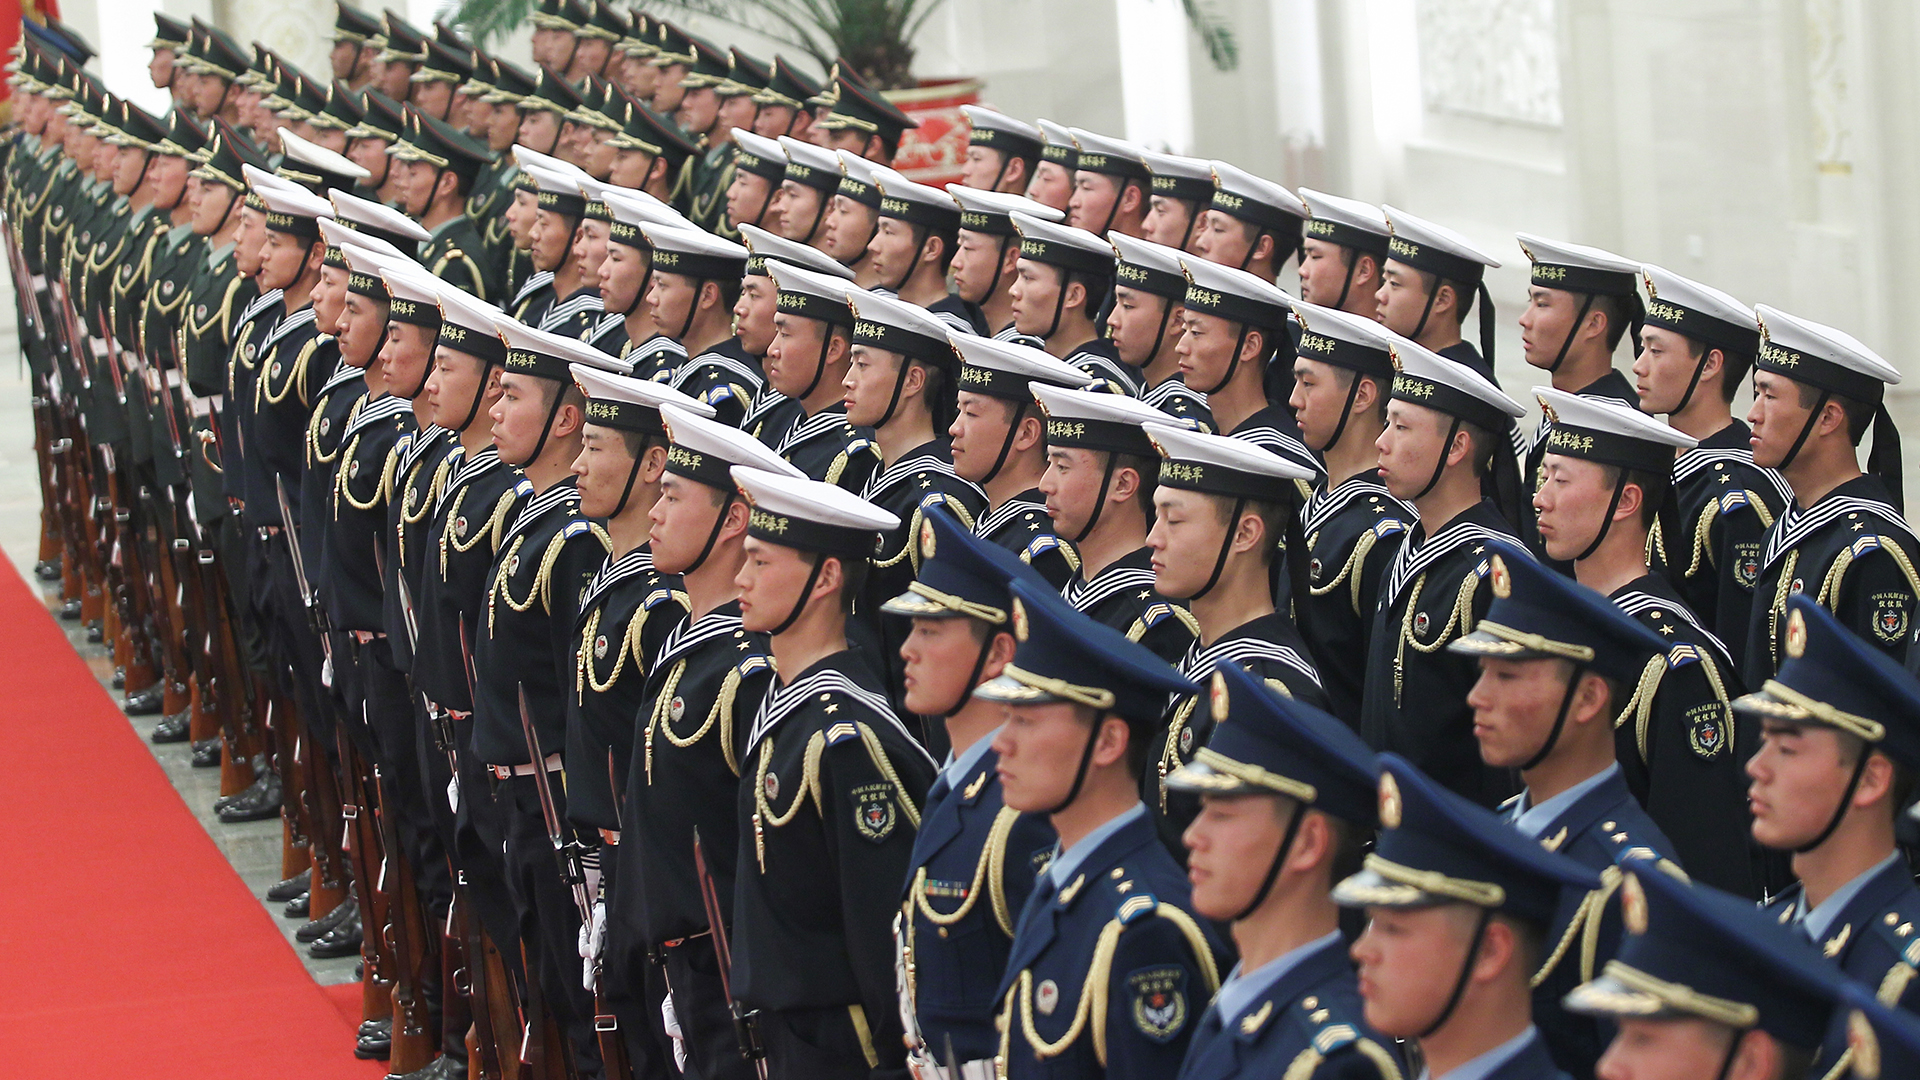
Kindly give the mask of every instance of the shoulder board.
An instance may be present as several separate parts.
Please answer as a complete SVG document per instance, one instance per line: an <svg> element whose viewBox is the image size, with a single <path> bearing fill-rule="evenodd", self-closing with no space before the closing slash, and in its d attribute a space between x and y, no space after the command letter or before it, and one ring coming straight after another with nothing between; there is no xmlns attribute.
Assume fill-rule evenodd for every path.
<svg viewBox="0 0 1920 1080"><path fill-rule="evenodd" d="M1406 531L1408 526L1403 521L1393 518L1383 518L1375 523L1372 530L1379 539Z"/></svg>
<svg viewBox="0 0 1920 1080"><path fill-rule="evenodd" d="M1122 925L1127 925L1157 910L1157 901L1151 893L1136 893L1127 897L1119 906L1115 919Z"/></svg>
<svg viewBox="0 0 1920 1080"><path fill-rule="evenodd" d="M1162 602L1149 606L1140 617L1145 626L1152 627L1174 614L1174 605Z"/></svg>
<svg viewBox="0 0 1920 1080"><path fill-rule="evenodd" d="M827 745L836 745L859 737L859 729L857 724L850 722L839 722L828 728L825 734Z"/></svg>
<svg viewBox="0 0 1920 1080"><path fill-rule="evenodd" d="M878 458L881 453L872 440L860 438L849 443L846 452L849 456L866 451Z"/></svg>
<svg viewBox="0 0 1920 1080"><path fill-rule="evenodd" d="M1863 535L1854 541L1850 546L1850 551L1856 559L1867 554L1880 549L1883 545L1882 537L1875 535Z"/></svg>
<svg viewBox="0 0 1920 1080"><path fill-rule="evenodd" d="M645 610L650 610L662 603L671 600L674 595L672 588L662 587L651 591L643 600L641 606Z"/></svg>
<svg viewBox="0 0 1920 1080"><path fill-rule="evenodd" d="M1694 646L1687 643L1681 643L1674 646L1670 651L1667 658L1669 668L1678 668L1701 660L1700 651Z"/></svg>
<svg viewBox="0 0 1920 1080"><path fill-rule="evenodd" d="M1517 805L1522 796L1519 793L1503 801L1498 805L1497 809L1503 812L1509 810Z"/></svg>
<svg viewBox="0 0 1920 1080"><path fill-rule="evenodd" d="M1490 560L1482 559L1476 566L1473 572L1475 577L1486 578L1490 571Z"/></svg>
<svg viewBox="0 0 1920 1080"><path fill-rule="evenodd" d="M1742 509L1749 505L1749 495L1744 489L1730 489L1721 494L1719 505L1719 511L1722 516L1726 515L1737 509Z"/></svg>
<svg viewBox="0 0 1920 1080"><path fill-rule="evenodd" d="M738 674L743 678L747 677L762 671L770 671L772 667L772 661L770 657L763 655L748 655L742 659L736 667Z"/></svg>
<svg viewBox="0 0 1920 1080"><path fill-rule="evenodd" d="M732 384L722 384L714 387L702 395L702 400L711 405L730 400L736 396Z"/></svg>
<svg viewBox="0 0 1920 1080"><path fill-rule="evenodd" d="M1030 562L1034 557L1056 549L1061 543L1057 537L1051 534L1043 534L1035 537L1021 553L1023 559Z"/></svg>
<svg viewBox="0 0 1920 1080"><path fill-rule="evenodd" d="M529 497L535 494L534 486L532 482L523 476L514 483L513 492L518 495L525 497Z"/></svg>
<svg viewBox="0 0 1920 1080"><path fill-rule="evenodd" d="M592 523L584 519L575 519L567 524L560 532L561 540L567 540L592 531Z"/></svg>
<svg viewBox="0 0 1920 1080"><path fill-rule="evenodd" d="M1353 1025L1343 1022L1328 1022L1321 1025L1312 1037L1313 1047L1323 1055L1328 1055L1334 1050L1354 1042L1359 1038L1359 1032Z"/></svg>
<svg viewBox="0 0 1920 1080"><path fill-rule="evenodd" d="M1881 917L1870 920L1868 924L1897 957L1901 963L1913 968L1920 968L1920 935L1916 935L1916 922L1905 918L1904 913L1896 910L1887 912Z"/></svg>

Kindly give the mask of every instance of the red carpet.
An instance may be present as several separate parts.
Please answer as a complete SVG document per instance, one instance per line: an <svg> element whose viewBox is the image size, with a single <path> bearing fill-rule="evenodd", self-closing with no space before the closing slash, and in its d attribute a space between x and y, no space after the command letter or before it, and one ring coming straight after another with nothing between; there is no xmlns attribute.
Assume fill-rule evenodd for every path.
<svg viewBox="0 0 1920 1080"><path fill-rule="evenodd" d="M73 1077L314 1080L384 1076L384 1063L355 1061L351 1053L355 1024L311 978L265 911L180 799L147 749L26 583L8 568L0 570L0 741L8 767L0 786L0 1061L0 1074L30 1080Z"/></svg>

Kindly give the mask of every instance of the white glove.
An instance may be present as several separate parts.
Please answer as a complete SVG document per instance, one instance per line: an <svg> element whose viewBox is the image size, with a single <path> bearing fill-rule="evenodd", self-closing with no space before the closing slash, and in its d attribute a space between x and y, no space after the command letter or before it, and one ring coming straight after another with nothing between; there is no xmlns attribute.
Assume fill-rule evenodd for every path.
<svg viewBox="0 0 1920 1080"><path fill-rule="evenodd" d="M578 934L578 948L582 961L582 987L592 993L597 984L598 960L604 946L606 922L606 909L604 900L595 900L591 919L583 923Z"/></svg>
<svg viewBox="0 0 1920 1080"><path fill-rule="evenodd" d="M683 1034L675 1011L671 989L662 1000L663 1028L671 1039L675 1066L678 1071L684 1073L687 1057Z"/></svg>
<svg viewBox="0 0 1920 1080"><path fill-rule="evenodd" d="M451 811L457 815L459 804L459 777L457 773L451 777L447 787L447 795Z"/></svg>

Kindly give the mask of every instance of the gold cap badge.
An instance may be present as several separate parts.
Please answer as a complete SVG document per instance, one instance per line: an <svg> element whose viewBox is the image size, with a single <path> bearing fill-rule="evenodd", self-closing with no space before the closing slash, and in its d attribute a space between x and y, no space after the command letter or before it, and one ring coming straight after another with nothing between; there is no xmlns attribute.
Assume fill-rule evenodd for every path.
<svg viewBox="0 0 1920 1080"><path fill-rule="evenodd" d="M1229 694L1223 675L1217 671L1212 676L1210 699L1213 720L1217 724L1223 723L1227 720L1229 712Z"/></svg>
<svg viewBox="0 0 1920 1080"><path fill-rule="evenodd" d="M1850 1012L1847 1024L1847 1040L1854 1075L1862 1080L1878 1080L1881 1073L1881 1057L1876 1036L1869 1021L1863 1012L1857 1009Z"/></svg>
<svg viewBox="0 0 1920 1080"><path fill-rule="evenodd" d="M1509 597L1511 593L1511 585L1510 572L1501 555L1496 554L1491 557L1490 577L1493 591L1496 598L1504 599Z"/></svg>
<svg viewBox="0 0 1920 1080"><path fill-rule="evenodd" d="M1402 800L1396 781L1390 773L1382 773L1379 784L1379 801L1378 814L1382 828L1393 829L1399 827L1402 819Z"/></svg>
<svg viewBox="0 0 1920 1080"><path fill-rule="evenodd" d="M1622 908L1622 916L1625 927L1631 933L1637 935L1646 934L1649 925L1647 902L1643 888L1636 876L1629 874L1624 879L1621 886Z"/></svg>
<svg viewBox="0 0 1920 1080"><path fill-rule="evenodd" d="M1803 614L1797 610L1790 615L1787 628L1785 645L1788 656L1792 658L1799 658L1804 654L1808 632Z"/></svg>
<svg viewBox="0 0 1920 1080"><path fill-rule="evenodd" d="M920 528L919 540L923 559L931 559L935 557L936 543L935 531L930 520L923 518Z"/></svg>
<svg viewBox="0 0 1920 1080"><path fill-rule="evenodd" d="M1011 616L1014 636L1017 642L1025 642L1029 637L1028 617L1023 602L1017 597L1012 599Z"/></svg>

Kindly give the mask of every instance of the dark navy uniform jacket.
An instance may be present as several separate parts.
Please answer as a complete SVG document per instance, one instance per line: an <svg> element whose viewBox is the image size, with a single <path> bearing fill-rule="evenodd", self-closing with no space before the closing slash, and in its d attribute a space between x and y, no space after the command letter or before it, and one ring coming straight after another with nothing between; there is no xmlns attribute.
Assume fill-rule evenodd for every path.
<svg viewBox="0 0 1920 1080"><path fill-rule="evenodd" d="M1177 374L1149 388L1142 395L1142 401L1178 419L1190 421L1203 431L1213 432L1213 418L1207 404L1207 395L1187 386L1181 376Z"/></svg>
<svg viewBox="0 0 1920 1080"><path fill-rule="evenodd" d="M1014 553L1056 588L1063 588L1079 568L1079 558L1073 547L1055 534L1052 521L1046 510L1044 496L1036 489L1029 489L982 513L973 525L976 534Z"/></svg>
<svg viewBox="0 0 1920 1080"><path fill-rule="evenodd" d="M1757 900L1759 886L1748 844L1733 841L1750 835L1751 818L1747 809L1745 763L1758 747L1757 725L1731 710L1730 702L1746 690L1724 645L1698 622L1666 578L1652 572L1618 589L1608 599L1667 641L1668 648L1616 712L1616 751L1628 788L1673 844L1673 855L1693 879Z"/></svg>
<svg viewBox="0 0 1920 1080"><path fill-rule="evenodd" d="M1047 818L1006 808L996 771L998 755L988 746L952 785L943 774L934 781L913 850L902 913L905 1000L911 1003L928 1055L943 1063L949 1039L958 1062L993 1058L1000 1041L994 1022L998 989L1011 948L1015 925L1058 841Z"/></svg>
<svg viewBox="0 0 1920 1080"><path fill-rule="evenodd" d="M760 358L745 351L736 335L681 363L668 382L670 386L715 408L715 422L737 427L741 425L749 407L766 385Z"/></svg>
<svg viewBox="0 0 1920 1080"><path fill-rule="evenodd" d="M1210 930L1189 912L1190 890L1185 875L1159 841L1151 819L1145 812L1129 812L1133 816L1089 851L1064 886L1055 886L1051 875L1042 879L1021 915L1001 987L1005 1075L1011 1080L1079 1077L1118 1080L1162 1080L1177 1073L1204 1006L1218 988L1217 945ZM1092 1015L1092 1005L1104 1000L1104 1015Z"/></svg>
<svg viewBox="0 0 1920 1080"><path fill-rule="evenodd" d="M1897 851L1890 861L1868 873L1858 889L1813 942L1825 956L1837 963L1850 978L1872 989L1882 1003L1910 1012L1920 1010L1920 989L1914 986L1920 963L1920 897L1903 854ZM1811 1075L1824 1075L1848 1048L1844 1010L1839 1010L1824 1040ZM1804 891L1797 882L1766 905L1767 912L1776 913L1781 923L1790 924L1804 918Z"/></svg>
<svg viewBox="0 0 1920 1080"><path fill-rule="evenodd" d="M284 483L297 526L301 509L297 500L305 456L305 439L315 397L323 382L333 373L338 352L330 337L319 334L311 305L286 313L266 336L259 349L251 410L252 419L240 459L244 473L247 525L279 527L282 523L277 500L276 477Z"/></svg>
<svg viewBox="0 0 1920 1080"><path fill-rule="evenodd" d="M1561 1001L1572 988L1596 977L1618 950L1623 931L1618 899L1612 894L1620 878L1618 867L1629 860L1670 860L1671 843L1635 801L1617 767L1557 812L1534 834L1542 845L1601 873L1604 884L1595 901L1577 890L1564 891L1546 940L1549 962L1534 991L1533 1018L1556 1063L1573 1078L1589 1078L1612 1036L1613 1026L1594 1017L1567 1012ZM1504 808L1517 827L1523 812L1521 795Z"/></svg>
<svg viewBox="0 0 1920 1080"><path fill-rule="evenodd" d="M322 562L325 567L323 598L335 629L386 632L382 572L387 547L388 503L392 493L393 450L402 435L412 431L416 422L411 400L385 394L377 399L365 399L345 425L343 446L337 451L330 490L325 494L328 525Z"/></svg>
<svg viewBox="0 0 1920 1080"><path fill-rule="evenodd" d="M1397 550L1418 517L1411 507L1393 498L1370 470L1314 492L1302 511L1302 526L1307 545L1309 597L1295 599L1294 608L1309 631L1305 636L1329 703L1328 711L1350 724L1358 724L1364 690L1368 642L1381 587Z"/></svg>
<svg viewBox="0 0 1920 1080"><path fill-rule="evenodd" d="M434 425L401 436L394 447L390 469L392 491L387 502L382 609L396 670L413 671L412 636L419 632L420 611L428 561L426 540L433 508L453 467L449 459L459 445L449 430ZM410 628L399 586L403 576L415 609Z"/></svg>
<svg viewBox="0 0 1920 1080"><path fill-rule="evenodd" d="M869 479L881 466L881 456L869 429L856 427L847 422L844 403L836 403L809 417L796 408L791 425L775 440L768 438L768 430L763 428L760 439L810 478L839 486L856 493L862 490Z"/></svg>
<svg viewBox="0 0 1920 1080"><path fill-rule="evenodd" d="M1346 941L1336 933L1302 948L1307 950L1229 1016L1222 1015L1218 997L1203 1014L1179 1073L1179 1080L1398 1080L1405 1072L1392 1043L1367 1026ZM1244 978L1261 980L1264 974L1257 970Z"/></svg>
<svg viewBox="0 0 1920 1080"><path fill-rule="evenodd" d="M1779 668L1786 624L1785 609L1788 595L1802 591L1861 638L1904 665L1909 659L1920 576L1914 565L1920 557L1920 540L1892 503L1883 480L1865 473L1840 485L1805 510L1791 500L1768 532L1762 552L1743 670L1748 686L1759 686Z"/></svg>
<svg viewBox="0 0 1920 1080"><path fill-rule="evenodd" d="M1063 361L1095 377L1096 381L1089 389L1103 390L1137 398L1141 396L1144 389L1144 379L1139 369L1119 358L1117 346L1111 339L1100 338L1084 343L1067 354Z"/></svg>
<svg viewBox="0 0 1920 1080"><path fill-rule="evenodd" d="M1359 733L1377 751L1391 751L1404 756L1444 786L1484 805L1496 805L1517 788L1509 771L1492 769L1482 764L1466 697L1479 674L1476 660L1447 652L1446 644L1472 631L1492 602L1491 590L1480 588L1490 568L1486 547L1490 541L1515 542L1509 525L1491 502L1483 500L1430 533L1422 524L1409 533L1390 566L1371 631Z"/></svg>
<svg viewBox="0 0 1920 1080"><path fill-rule="evenodd" d="M369 396L363 370L353 368L340 359L332 337L323 339L330 347L324 352L331 355L332 367L314 395L312 410L306 421L302 469L296 486L293 480L287 481L290 505L300 526L299 541L311 589L323 602L331 591L326 582L330 569L326 560L327 538L333 519L330 506L335 480L350 423Z"/></svg>
<svg viewBox="0 0 1920 1080"><path fill-rule="evenodd" d="M435 703L456 712L471 712L473 707L466 659L462 652L461 633L464 626L469 649L476 638L491 580L488 573L513 511L522 497L517 470L501 462L495 449L489 445L468 459L457 441L445 461L448 470L427 523L423 555L422 586L416 597L420 636L412 670L416 686Z"/></svg>
<svg viewBox="0 0 1920 1080"><path fill-rule="evenodd" d="M1777 471L1754 466L1748 425L1736 420L1677 458L1674 470L1675 535L1665 536L1666 520L1655 524L1661 533L1650 544L1650 556L1705 624L1724 644L1737 663L1744 658L1762 552L1768 530L1791 498L1791 491Z"/></svg>
<svg viewBox="0 0 1920 1080"><path fill-rule="evenodd" d="M1092 580L1084 580L1082 567L1062 590L1062 595L1073 608L1141 643L1170 664L1178 664L1198 634L1198 625L1183 603L1167 599L1155 592L1150 548L1142 547L1102 569Z"/></svg>
<svg viewBox="0 0 1920 1080"><path fill-rule="evenodd" d="M735 894L732 990L745 1007L779 1011L858 1007L882 1072L904 1069L903 1029L898 1014L891 926L934 764L894 714L878 680L859 651L832 653L771 691L763 701L746 748L737 798L740 835Z"/></svg>
<svg viewBox="0 0 1920 1080"><path fill-rule="evenodd" d="M284 300L282 290L274 289L254 297L237 315L231 355L226 374L227 382L224 405L218 417L223 458L221 478L222 490L229 499L244 500L247 496L245 457L253 437L254 399L264 341L277 325L283 310Z"/></svg>

